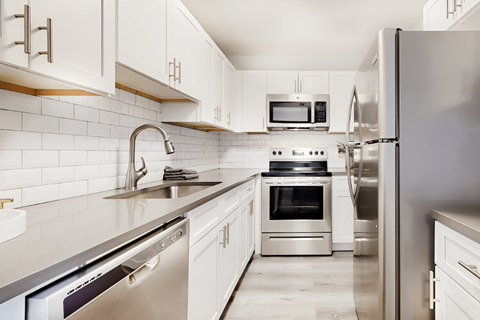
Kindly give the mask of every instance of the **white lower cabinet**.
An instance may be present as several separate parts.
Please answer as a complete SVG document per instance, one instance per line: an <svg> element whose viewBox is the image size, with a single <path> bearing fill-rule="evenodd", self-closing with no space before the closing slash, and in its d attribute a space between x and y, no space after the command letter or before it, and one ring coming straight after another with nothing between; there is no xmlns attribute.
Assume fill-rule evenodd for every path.
<svg viewBox="0 0 480 320"><path fill-rule="evenodd" d="M480 302L475 299L470 295L444 272L439 267L435 267L435 273L437 279L435 293L438 300L435 307L435 320L472 320L479 319L480 315Z"/></svg>
<svg viewBox="0 0 480 320"><path fill-rule="evenodd" d="M435 222L435 278L431 277L430 282L430 286L435 286L435 296L430 295L431 305L435 305L435 316L436 320L468 320L479 319L480 311L480 279L467 269L477 271L480 266L480 243L438 222Z"/></svg>
<svg viewBox="0 0 480 320"><path fill-rule="evenodd" d="M254 240L253 188L251 180L193 210L187 214L190 219L190 244L189 267L188 320L218 320L228 302L233 291L253 252Z"/></svg>
<svg viewBox="0 0 480 320"><path fill-rule="evenodd" d="M353 250L353 227L354 209L351 200L346 176L333 176L332 179L332 247L333 251L349 250Z"/></svg>
<svg viewBox="0 0 480 320"><path fill-rule="evenodd" d="M219 244L220 248L219 252L218 267L218 283L217 281L218 291L219 307L223 310L232 294L239 277L238 251L239 249L239 207L232 214L219 225L218 232L223 237Z"/></svg>

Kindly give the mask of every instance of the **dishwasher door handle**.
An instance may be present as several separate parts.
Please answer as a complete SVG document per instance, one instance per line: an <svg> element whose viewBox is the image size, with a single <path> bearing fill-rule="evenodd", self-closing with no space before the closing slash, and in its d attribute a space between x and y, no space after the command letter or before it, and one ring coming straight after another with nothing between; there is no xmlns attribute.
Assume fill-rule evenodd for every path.
<svg viewBox="0 0 480 320"><path fill-rule="evenodd" d="M159 264L161 259L161 254L159 254L147 262L145 265L138 269L133 273L129 275L129 282L128 280L129 285L136 285L140 284L144 280L149 277Z"/></svg>

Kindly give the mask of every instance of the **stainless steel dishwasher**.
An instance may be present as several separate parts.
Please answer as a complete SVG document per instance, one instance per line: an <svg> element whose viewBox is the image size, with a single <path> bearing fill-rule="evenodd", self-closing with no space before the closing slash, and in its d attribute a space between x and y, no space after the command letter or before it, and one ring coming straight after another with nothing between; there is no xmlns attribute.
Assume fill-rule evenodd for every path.
<svg viewBox="0 0 480 320"><path fill-rule="evenodd" d="M91 264L27 296L27 320L58 320L62 319L81 320L183 320L187 320L189 231L188 218L177 218L156 230L113 252Z"/></svg>

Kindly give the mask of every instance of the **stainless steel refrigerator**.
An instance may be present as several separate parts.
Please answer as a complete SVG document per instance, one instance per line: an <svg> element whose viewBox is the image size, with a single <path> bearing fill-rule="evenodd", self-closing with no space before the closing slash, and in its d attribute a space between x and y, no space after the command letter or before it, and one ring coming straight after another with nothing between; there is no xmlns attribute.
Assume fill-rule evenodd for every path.
<svg viewBox="0 0 480 320"><path fill-rule="evenodd" d="M429 271L433 269L433 222L429 209L480 205L480 32L406 32L394 29L385 29L380 31L355 77L349 121L354 121L354 134L348 136L350 157L346 157L351 197L354 205L354 297L359 320L425 320L434 318L434 312L429 309Z"/></svg>

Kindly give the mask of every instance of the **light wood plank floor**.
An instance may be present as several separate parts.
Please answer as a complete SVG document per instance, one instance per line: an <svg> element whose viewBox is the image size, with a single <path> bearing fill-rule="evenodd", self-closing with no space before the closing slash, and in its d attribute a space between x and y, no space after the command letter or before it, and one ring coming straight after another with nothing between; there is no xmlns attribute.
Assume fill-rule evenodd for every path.
<svg viewBox="0 0 480 320"><path fill-rule="evenodd" d="M269 319L296 320L312 319L323 320L357 320L353 299L353 257L351 252L336 252L330 257L262 257L256 254L248 266L244 276L240 280L230 301L220 319L225 320L248 319L271 320Z"/></svg>

